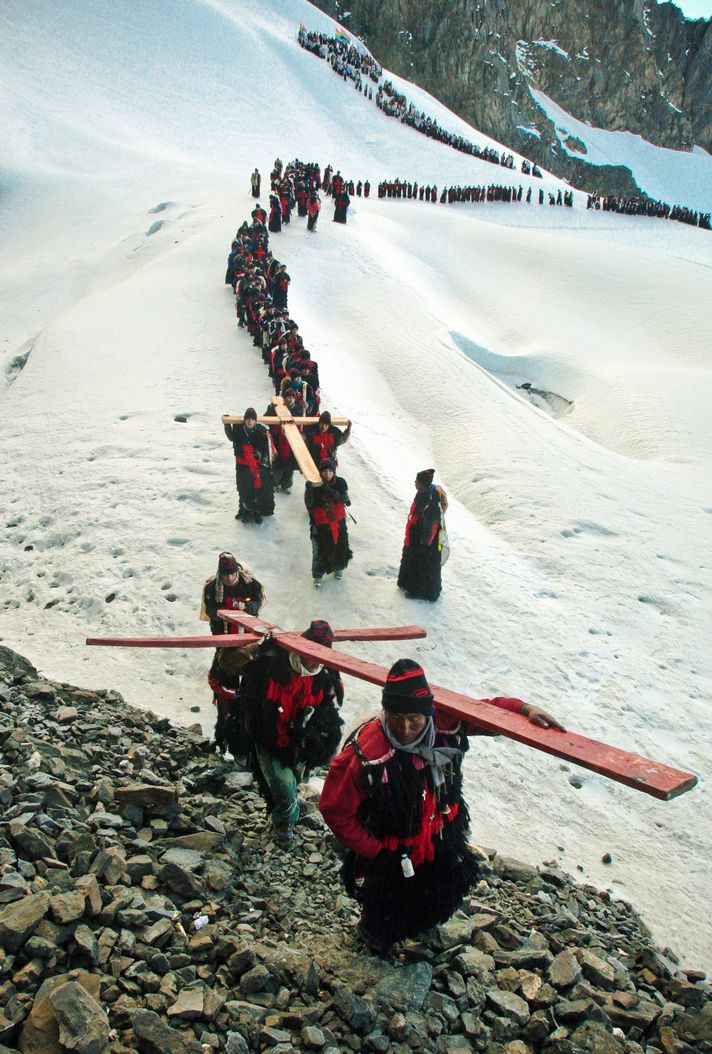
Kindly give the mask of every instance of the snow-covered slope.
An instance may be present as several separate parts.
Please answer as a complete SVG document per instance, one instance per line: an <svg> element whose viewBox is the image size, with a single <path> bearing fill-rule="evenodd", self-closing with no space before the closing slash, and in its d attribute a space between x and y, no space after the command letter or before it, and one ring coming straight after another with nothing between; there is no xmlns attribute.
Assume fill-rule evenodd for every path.
<svg viewBox="0 0 712 1054"><path fill-rule="evenodd" d="M467 766L475 838L531 860L553 859L635 901L662 940L675 943L692 963L710 966L707 915L710 806L709 526L712 507L708 413L710 402L709 298L712 236L674 223L535 206L441 206L356 199L347 228L331 224L327 206L314 239L297 220L273 242L293 277L289 308L320 364L326 407L354 418L354 434L342 463L353 497L355 559L343 581L311 590L306 516L299 494L278 497L277 515L259 529L236 524L233 461L218 418L223 411L266 406L270 392L261 360L235 323L231 297L222 282L228 241L251 207L247 176L256 163L265 175L276 155L331 162L356 179L399 175L440 184L520 177L452 151L388 119L296 44L297 25L328 26L328 19L301 0L256 5L236 0L104 5L89 0L51 4L11 0L0 11L2 296L0 440L1 572L0 636L52 676L121 689L129 699L183 721L210 721L206 654L85 649L85 635L197 632L200 589L222 549L233 549L267 585L267 616L289 628L325 616L337 626L421 621L430 636L407 647L353 645L353 651L388 664L403 653L418 656L434 681L476 694L514 693L551 709L580 731L696 771L702 785L682 799L662 805L504 741L479 741ZM439 604L409 603L394 586L414 471L432 464L451 497L452 554ZM347 684L349 721L377 709L379 695L363 683Z"/></svg>
<svg viewBox="0 0 712 1054"><path fill-rule="evenodd" d="M571 149L568 143L569 137L579 140L585 147L585 160L594 165L623 165L631 170L638 186L652 198L706 212L712 210L712 156L700 146L695 146L691 151L673 150L654 145L639 135L625 131L612 131L594 127L574 117L541 91L530 88L531 95L554 125L562 148L572 157L582 157L581 153Z"/></svg>

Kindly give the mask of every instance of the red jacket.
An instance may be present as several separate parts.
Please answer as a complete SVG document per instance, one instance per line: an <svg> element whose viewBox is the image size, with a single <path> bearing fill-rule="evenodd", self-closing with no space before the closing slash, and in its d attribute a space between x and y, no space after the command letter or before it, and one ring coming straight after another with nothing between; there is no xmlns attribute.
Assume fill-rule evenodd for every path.
<svg viewBox="0 0 712 1054"><path fill-rule="evenodd" d="M367 790L363 776L362 763L350 744L332 761L320 798L319 807L325 821L341 843L358 855L369 859L375 857L383 848L394 848L388 844L389 839L378 839L359 821L359 807L367 800ZM363 727L358 735L359 748L370 762L388 758L393 749L384 735L379 718L374 718ZM477 732L479 727L435 708L436 729L443 732L454 731L460 724L468 735ZM501 708L517 713L521 712L522 701L515 698L497 697L486 701Z"/></svg>

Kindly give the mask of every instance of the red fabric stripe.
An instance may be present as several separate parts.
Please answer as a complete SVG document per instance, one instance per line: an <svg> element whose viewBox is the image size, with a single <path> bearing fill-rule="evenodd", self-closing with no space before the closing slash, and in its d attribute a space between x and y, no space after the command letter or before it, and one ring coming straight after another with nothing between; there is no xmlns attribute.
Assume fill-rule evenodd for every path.
<svg viewBox="0 0 712 1054"><path fill-rule="evenodd" d="M417 677L424 676L424 672L422 668L419 667L400 676L395 676L389 675L387 679L387 683L393 683Z"/></svg>

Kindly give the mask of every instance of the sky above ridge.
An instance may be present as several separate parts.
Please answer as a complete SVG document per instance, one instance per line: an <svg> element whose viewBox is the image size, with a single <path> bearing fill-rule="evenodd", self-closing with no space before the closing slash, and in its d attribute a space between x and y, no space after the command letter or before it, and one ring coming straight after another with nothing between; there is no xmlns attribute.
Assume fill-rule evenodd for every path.
<svg viewBox="0 0 712 1054"><path fill-rule="evenodd" d="M684 0L676 4L688 19L708 18L712 17L712 0Z"/></svg>

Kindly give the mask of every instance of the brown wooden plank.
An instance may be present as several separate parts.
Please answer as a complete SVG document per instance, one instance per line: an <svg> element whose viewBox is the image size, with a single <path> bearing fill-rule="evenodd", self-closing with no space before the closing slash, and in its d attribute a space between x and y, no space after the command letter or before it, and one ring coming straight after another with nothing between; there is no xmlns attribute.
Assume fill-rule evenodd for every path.
<svg viewBox="0 0 712 1054"><path fill-rule="evenodd" d="M488 700L477 699L431 684L431 690L439 707L476 724L484 730L503 735L593 771L662 800L670 800L695 786L697 779L695 775L607 745L572 732L539 728L522 715L503 710ZM297 634L284 632L274 637L276 643L303 656L314 659L340 671L381 686L386 684L387 668L311 642Z"/></svg>
<svg viewBox="0 0 712 1054"><path fill-rule="evenodd" d="M260 642L263 636L247 633L240 634L204 635L184 637L130 638L87 638L85 644L91 646L105 646L147 648L179 648L188 649L205 647L220 648L228 648L243 647Z"/></svg>
<svg viewBox="0 0 712 1054"><path fill-rule="evenodd" d="M275 396L273 401L282 427L300 471L305 480L319 486L323 483L318 469L304 440L302 435L289 410L286 406L281 396Z"/></svg>
<svg viewBox="0 0 712 1054"><path fill-rule="evenodd" d="M256 421L265 425L277 425L283 423L282 418L275 416L259 416ZM296 417L291 419L298 425L313 425L319 423L319 417ZM240 424L244 423L244 417L235 415L222 415L222 422L232 424ZM348 418L332 417L332 424L340 426L346 426L350 423Z"/></svg>

